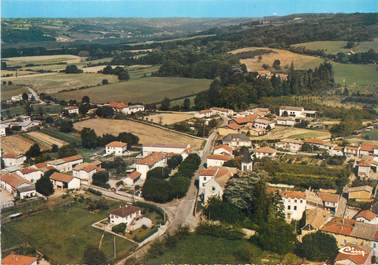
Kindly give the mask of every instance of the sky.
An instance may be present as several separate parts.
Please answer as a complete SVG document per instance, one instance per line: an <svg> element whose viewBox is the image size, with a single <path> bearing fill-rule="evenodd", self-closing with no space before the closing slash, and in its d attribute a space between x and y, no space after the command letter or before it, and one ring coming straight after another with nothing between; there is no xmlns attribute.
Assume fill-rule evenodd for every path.
<svg viewBox="0 0 378 265"><path fill-rule="evenodd" d="M95 17L195 17L259 17L277 15L285 15L299 13L342 13L365 12L378 12L378 0L1 0L1 17L10 18L24 18L39 17L62 18Z"/></svg>

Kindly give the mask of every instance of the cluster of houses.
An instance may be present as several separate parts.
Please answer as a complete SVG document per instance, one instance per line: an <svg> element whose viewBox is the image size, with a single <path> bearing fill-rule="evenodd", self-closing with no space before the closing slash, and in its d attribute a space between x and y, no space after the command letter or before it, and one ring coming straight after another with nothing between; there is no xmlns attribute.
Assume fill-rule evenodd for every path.
<svg viewBox="0 0 378 265"><path fill-rule="evenodd" d="M144 105L137 104L133 105L129 105L125 103L121 102L108 102L110 103L103 105L112 107L115 112L117 112L129 115L135 113L139 112L143 112L145 109Z"/></svg>
<svg viewBox="0 0 378 265"><path fill-rule="evenodd" d="M7 120L1 121L0 128L0 136L5 136L7 135L9 130L12 130L24 132L29 130L33 128L39 127L41 125L41 121L36 120L32 120L30 116L24 115L20 115L15 118Z"/></svg>

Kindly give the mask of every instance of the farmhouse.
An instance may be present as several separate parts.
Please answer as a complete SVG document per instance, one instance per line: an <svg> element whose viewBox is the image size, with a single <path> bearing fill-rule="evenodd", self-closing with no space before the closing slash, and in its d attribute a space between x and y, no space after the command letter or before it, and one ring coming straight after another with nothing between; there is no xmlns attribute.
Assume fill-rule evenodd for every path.
<svg viewBox="0 0 378 265"><path fill-rule="evenodd" d="M107 105L111 107L112 107L115 112L122 112L127 111L127 107L128 107L125 103L121 102L109 102Z"/></svg>
<svg viewBox="0 0 378 265"><path fill-rule="evenodd" d="M126 226L130 225L135 219L142 216L142 213L140 208L133 206L129 205L129 206L122 207L112 210L109 215L109 223L113 225L117 225L123 223L127 224L126 225Z"/></svg>
<svg viewBox="0 0 378 265"><path fill-rule="evenodd" d="M191 146L188 144L153 144L151 145L144 145L142 150L143 154L143 156L146 156L152 153L157 152L166 153L170 153L174 154L181 155L183 159L185 159L191 151Z"/></svg>
<svg viewBox="0 0 378 265"><path fill-rule="evenodd" d="M369 224L367 223L357 222L356 220L337 217L334 217L323 226L320 230L323 232L331 234L335 236L337 242L339 247L349 243L358 245L364 247L369 247L373 249L373 256L377 256L378 252L378 225Z"/></svg>
<svg viewBox="0 0 378 265"><path fill-rule="evenodd" d="M372 196L373 189L371 186L365 185L363 186L349 187L345 189L345 193L347 193L348 197L348 199L352 200L361 201L367 201L371 200Z"/></svg>
<svg viewBox="0 0 378 265"><path fill-rule="evenodd" d="M74 177L80 179L80 182L84 184L88 184L92 183L92 176L96 173L105 170L101 168L101 162L97 161L94 161L96 162L77 164L73 169L72 173Z"/></svg>
<svg viewBox="0 0 378 265"><path fill-rule="evenodd" d="M326 192L319 192L318 195L322 201L323 203L323 207L330 210L335 213L337 209L339 202L340 199L340 195Z"/></svg>
<svg viewBox="0 0 378 265"><path fill-rule="evenodd" d="M296 191L284 191L281 196L283 201L284 208L285 218L288 222L291 222L291 220L299 220L301 219L303 214L306 209L306 195L304 192Z"/></svg>
<svg viewBox="0 0 378 265"><path fill-rule="evenodd" d="M6 173L0 175L0 187L8 192L13 195L14 198L18 198L23 199L32 197L36 196L35 186L25 179L14 173Z"/></svg>
<svg viewBox="0 0 378 265"><path fill-rule="evenodd" d="M224 155L233 156L233 151L232 147L228 146L229 145L221 144L223 145L218 145L214 147L214 149L213 154L220 155Z"/></svg>
<svg viewBox="0 0 378 265"><path fill-rule="evenodd" d="M3 159L5 168L12 167L18 167L22 165L26 160L26 156L25 156L21 154L9 153L5 153L7 154L2 154L2 156L1 158Z"/></svg>
<svg viewBox="0 0 378 265"><path fill-rule="evenodd" d="M305 118L304 108L303 107L285 106L281 106L279 109L279 116L284 117L288 117L288 116L296 118Z"/></svg>
<svg viewBox="0 0 378 265"><path fill-rule="evenodd" d="M167 157L170 156L166 153L158 152L153 152L142 158L137 160L135 164L137 172L141 173L140 179L145 180L147 175L147 172L152 169L156 167L165 167L167 164Z"/></svg>
<svg viewBox="0 0 378 265"><path fill-rule="evenodd" d="M255 120L253 124L253 127L256 128L268 130L275 128L275 121L263 118L259 118Z"/></svg>
<svg viewBox="0 0 378 265"><path fill-rule="evenodd" d="M222 198L224 188L229 179L237 172L237 169L225 167L209 167L205 169L202 169L198 172L199 194L201 200L203 204L206 204L209 198L216 196Z"/></svg>
<svg viewBox="0 0 378 265"><path fill-rule="evenodd" d="M5 257L1 260L1 264L4 265L37 265L38 263L38 259L35 257L26 256L22 255L14 254L9 254L9 255Z"/></svg>
<svg viewBox="0 0 378 265"><path fill-rule="evenodd" d="M110 155L113 154L116 156L122 156L127 149L127 144L123 142L119 141L113 141L105 145L105 151L106 155Z"/></svg>
<svg viewBox="0 0 378 265"><path fill-rule="evenodd" d="M374 155L374 150L378 148L373 144L369 143L362 143L360 147L359 154L359 156L370 156Z"/></svg>
<svg viewBox="0 0 378 265"><path fill-rule="evenodd" d="M356 214L357 215L353 218L358 222L361 222L366 223L373 224L377 225L378 223L378 219L375 213L370 210L363 210Z"/></svg>
<svg viewBox="0 0 378 265"><path fill-rule="evenodd" d="M50 177L54 187L54 189L62 189L75 190L80 188L80 179L67 174L65 174L58 172L54 172Z"/></svg>
<svg viewBox="0 0 378 265"><path fill-rule="evenodd" d="M212 154L207 156L207 162L206 162L208 167L213 167L217 166L218 167L223 166L224 163L232 159L232 156L226 155L216 154Z"/></svg>
<svg viewBox="0 0 378 265"><path fill-rule="evenodd" d="M352 156L356 157L359 156L360 147L358 146L345 146L344 151L345 156L350 157L354 157Z"/></svg>
<svg viewBox="0 0 378 265"><path fill-rule="evenodd" d="M251 140L244 134L229 134L222 139L222 143L230 146L235 148L236 147L240 147L244 146L249 147L252 145Z"/></svg>
<svg viewBox="0 0 378 265"><path fill-rule="evenodd" d="M255 154L256 158L260 159L264 157L274 158L276 156L277 152L275 149L271 148L266 146L267 147L262 147L258 148L255 150Z"/></svg>
<svg viewBox="0 0 378 265"><path fill-rule="evenodd" d="M210 110L214 113L219 115L222 116L230 117L231 116L234 114L234 111L231 109L215 107L212 107Z"/></svg>
<svg viewBox="0 0 378 265"><path fill-rule="evenodd" d="M238 125L245 125L249 123L252 123L259 117L255 114L250 114L246 116L238 117L234 118L231 123L234 123Z"/></svg>
<svg viewBox="0 0 378 265"><path fill-rule="evenodd" d="M128 186L133 186L137 183L141 176L141 173L137 171L133 171L133 172L127 174L127 176L124 180L123 178L124 185L125 184Z"/></svg>
<svg viewBox="0 0 378 265"><path fill-rule="evenodd" d="M363 247L358 245L352 244L348 244L343 247L344 252L339 252L335 259L335 265L369 265L373 263L371 263L372 257L372 252L371 248L365 246Z"/></svg>
<svg viewBox="0 0 378 265"><path fill-rule="evenodd" d="M276 143L275 146L277 148L289 151L290 152L297 152L301 150L303 143L303 141L302 140L294 139L284 139L279 142Z"/></svg>
<svg viewBox="0 0 378 265"><path fill-rule="evenodd" d="M78 155L73 155L75 156L71 156L58 159L47 162L47 166L50 166L54 168L60 172L69 172L73 170L73 167L84 162L82 157Z"/></svg>
<svg viewBox="0 0 378 265"><path fill-rule="evenodd" d="M359 177L364 178L377 178L378 176L378 162L373 159L373 157L366 157L361 159L355 163L355 167L357 168L357 173Z"/></svg>
<svg viewBox="0 0 378 265"><path fill-rule="evenodd" d="M343 147L337 145L333 145L328 151L328 154L331 156L344 156Z"/></svg>
<svg viewBox="0 0 378 265"><path fill-rule="evenodd" d="M328 143L320 139L314 138L308 138L310 139L305 139L305 141L304 142L309 145L313 147L315 147L321 149L326 149L326 150L330 149L331 145Z"/></svg>
<svg viewBox="0 0 378 265"><path fill-rule="evenodd" d="M277 117L276 120L277 125L286 126L291 126L291 127L295 126L296 123L295 118L291 117Z"/></svg>
<svg viewBox="0 0 378 265"><path fill-rule="evenodd" d="M195 113L194 117L199 119L204 118L209 118L216 115L217 114L213 111L209 109L205 109Z"/></svg>
<svg viewBox="0 0 378 265"><path fill-rule="evenodd" d="M17 174L27 180L32 183L34 183L42 177L44 173L43 171L35 167L34 167L30 166L32 167L27 167L20 170L16 171L16 175Z"/></svg>
<svg viewBox="0 0 378 265"><path fill-rule="evenodd" d="M68 106L64 108L64 111L69 115L79 114L79 110L78 106L70 105L72 106Z"/></svg>
<svg viewBox="0 0 378 265"><path fill-rule="evenodd" d="M143 112L145 109L144 105L131 105L127 106L125 109L124 108L122 112L129 115L130 114L141 112Z"/></svg>

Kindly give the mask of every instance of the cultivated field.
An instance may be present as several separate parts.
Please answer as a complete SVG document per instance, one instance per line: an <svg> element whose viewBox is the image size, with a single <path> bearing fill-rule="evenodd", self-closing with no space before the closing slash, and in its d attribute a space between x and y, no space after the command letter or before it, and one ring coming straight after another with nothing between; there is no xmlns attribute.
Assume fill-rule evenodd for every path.
<svg viewBox="0 0 378 265"><path fill-rule="evenodd" d="M27 135L37 142L41 142L51 147L51 146L55 145L59 147L59 148L67 144L65 141L58 139L44 133L36 131L31 132L27 133Z"/></svg>
<svg viewBox="0 0 378 265"><path fill-rule="evenodd" d="M114 75L93 74L85 73L76 74L54 73L47 73L45 74L36 74L27 76L13 77L8 78L5 80L11 80L15 84L19 84L28 85L32 87L38 92L51 93L56 93L63 90L74 89L86 86L94 86L100 84L103 79L107 79L111 83L118 82L118 78Z"/></svg>
<svg viewBox="0 0 378 265"><path fill-rule="evenodd" d="M190 119L194 117L194 114L192 113L188 113L180 112L182 113L177 112L179 113L162 113L150 115L144 118L155 123L164 124L168 125L184 121Z"/></svg>
<svg viewBox="0 0 378 265"><path fill-rule="evenodd" d="M28 91L28 89L22 86L14 85L2 85L1 90L1 100L5 100L9 99L13 96L15 96L23 93Z"/></svg>
<svg viewBox="0 0 378 265"><path fill-rule="evenodd" d="M11 135L9 136L1 137L1 148L6 155L8 153L23 154L30 149L29 148L35 143L33 141L24 137L20 135Z"/></svg>
<svg viewBox="0 0 378 265"><path fill-rule="evenodd" d="M351 51L358 52L366 52L370 49L374 49L377 53L378 49L378 38L376 38L372 41L364 41L359 43L354 47L351 49L345 48L345 47L347 43L346 41L318 41L302 43L291 45L294 47L303 47L309 50L323 50L328 54L337 54L338 52L342 52L346 53Z"/></svg>
<svg viewBox="0 0 378 265"><path fill-rule="evenodd" d="M266 65L272 66L274 60L279 59L281 63L281 68L284 70L289 67L293 61L295 69L303 69L314 68L318 66L323 60L317 57L298 54L286 50L267 48L249 47L247 48L243 48L231 51L230 53L234 54L238 54L243 52L247 52L261 50L270 50L273 52L262 54L260 61L257 56L253 58L242 59L240 60L242 64L246 64L248 71L259 71L264 70L263 64L268 64Z"/></svg>
<svg viewBox="0 0 378 265"><path fill-rule="evenodd" d="M82 60L82 58L78 56L72 55L47 55L43 56L32 56L16 57L12 57L4 59L10 67L11 66L16 66L14 65L24 66L28 64L48 64L69 63L80 63Z"/></svg>
<svg viewBox="0 0 378 265"><path fill-rule="evenodd" d="M61 92L53 95L59 99L67 99L65 100L73 99L80 100L83 96L88 95L91 99L91 101L98 103L103 103L114 100L118 101L152 103L160 102L164 97L175 98L187 96L195 94L208 89L212 80L204 79L176 78L174 77L150 77L148 78L144 78L115 83L103 86L99 86L86 89L82 89L74 91Z"/></svg>
<svg viewBox="0 0 378 265"><path fill-rule="evenodd" d="M148 125L133 121L127 120L99 119L88 119L90 120L81 121L74 124L74 128L79 131L86 127L89 128L93 128L96 132L97 135L102 135L106 133L117 135L122 132L127 132L132 133L138 136L140 140L140 143L145 144L172 143L170 144L190 144L193 149L197 150L201 149L203 141L201 140L167 130Z"/></svg>
<svg viewBox="0 0 378 265"><path fill-rule="evenodd" d="M319 130L301 129L303 128L286 127L276 126L271 132L264 136L257 137L253 137L250 139L255 140L278 140L286 138L290 138L303 139L310 138L329 139L331 135L328 131Z"/></svg>
<svg viewBox="0 0 378 265"><path fill-rule="evenodd" d="M68 207L61 207L47 210L34 214L31 216L10 222L2 226L2 242L4 247L11 248L16 242L12 238L19 240L23 244L28 243L40 251L49 258L52 264L80 264L85 250L89 245L98 246L102 238L101 249L109 259L113 259L113 243L116 243L116 248L117 256L123 255L128 255L135 244L127 240L115 236L115 242L110 234L105 233L102 239L103 232L91 227L91 224L106 217L108 211L101 211L89 212L86 207L85 203L76 203ZM117 203L111 202L111 207L118 207Z"/></svg>

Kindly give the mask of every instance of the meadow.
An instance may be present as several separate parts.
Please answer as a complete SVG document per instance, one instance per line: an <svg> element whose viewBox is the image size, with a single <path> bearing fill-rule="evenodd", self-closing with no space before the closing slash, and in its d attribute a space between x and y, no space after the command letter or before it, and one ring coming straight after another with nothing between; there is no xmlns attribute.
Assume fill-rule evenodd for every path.
<svg viewBox="0 0 378 265"><path fill-rule="evenodd" d="M115 83L107 85L94 87L72 91L70 91L53 94L56 98L66 100L73 99L80 100L84 96L89 96L93 102L100 103L105 103L111 101L136 102L151 103L159 103L164 97L168 97L172 99L192 95L208 89L212 80L204 79L178 78L179 77L149 77L123 82Z"/></svg>
<svg viewBox="0 0 378 265"><path fill-rule="evenodd" d="M145 117L145 119L159 124L169 125L180 122L190 119L194 117L194 114L192 113L178 112L180 113L159 113L150 115Z"/></svg>
<svg viewBox="0 0 378 265"><path fill-rule="evenodd" d="M106 133L110 134L117 135L122 132L127 132L132 133L139 137L141 143L145 145L154 144L164 143L177 144L190 144L194 150L198 150L201 148L203 141L195 138L177 133L176 132L137 122L129 120L98 119L90 119L81 121L74 124L74 128L80 132L83 128L90 128L94 129L97 135L102 135Z"/></svg>
<svg viewBox="0 0 378 265"><path fill-rule="evenodd" d="M84 203L75 202L73 205L45 210L36 214L4 224L2 228L2 245L10 249L15 242L10 235L17 235L21 242L28 243L48 257L52 264L80 264L84 252L87 246L91 245L98 246L103 233L97 229L90 227L93 223L106 217L109 210L104 210L93 212L89 212ZM116 242L117 256L129 254L136 245L131 242L116 236ZM106 233L102 241L101 249L110 261L113 257L113 236ZM116 207L116 202L110 202L111 207Z"/></svg>
<svg viewBox="0 0 378 265"><path fill-rule="evenodd" d="M261 140L278 140L286 138L301 139L314 138L325 139L329 139L331 135L328 131L320 130L316 130L300 128L290 127L276 126L271 132L266 135L252 138L251 139L256 141Z"/></svg>
<svg viewBox="0 0 378 265"><path fill-rule="evenodd" d="M347 41L317 41L301 43L295 44L291 46L296 47L303 47L309 50L324 50L325 53L330 54L336 54L340 52L342 52L346 53L352 50L352 51L357 52L366 52L370 49L372 49L378 52L378 38L373 39L375 40L370 41L366 41L360 42L355 46L351 49L345 48Z"/></svg>
<svg viewBox="0 0 378 265"><path fill-rule="evenodd" d="M5 61L6 61L8 66L15 66L38 65L48 64L71 63L79 63L84 59L80 57L73 55L65 55L61 54L63 55L54 55L34 56L14 57L6 58Z"/></svg>

